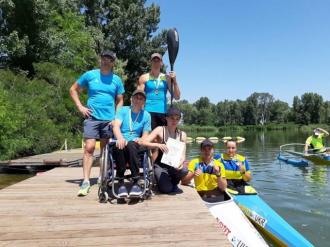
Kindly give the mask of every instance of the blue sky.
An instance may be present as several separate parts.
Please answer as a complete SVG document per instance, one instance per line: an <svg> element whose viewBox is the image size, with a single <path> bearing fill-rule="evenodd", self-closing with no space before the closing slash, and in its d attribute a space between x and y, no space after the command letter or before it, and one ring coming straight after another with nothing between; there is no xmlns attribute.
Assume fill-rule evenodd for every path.
<svg viewBox="0 0 330 247"><path fill-rule="evenodd" d="M207 96L214 103L227 99L231 100L244 99L254 92L270 92L275 98L288 102L291 106L294 95L300 96L306 92L314 92L323 96L324 100L330 100L330 1L326 0L199 0L162 0L152 1L148 0L147 5L153 2L160 6L161 14L160 29L176 27L179 33L180 41L180 48L174 68L177 73L183 99L193 102L203 96ZM166 52L164 62L168 64L168 56Z"/></svg>

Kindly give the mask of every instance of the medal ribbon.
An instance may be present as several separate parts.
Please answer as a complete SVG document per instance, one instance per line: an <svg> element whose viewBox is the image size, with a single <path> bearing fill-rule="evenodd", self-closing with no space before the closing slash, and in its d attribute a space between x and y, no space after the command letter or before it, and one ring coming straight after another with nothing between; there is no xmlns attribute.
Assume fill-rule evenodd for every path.
<svg viewBox="0 0 330 247"><path fill-rule="evenodd" d="M132 134L134 132L133 129L134 125L138 119L141 112L141 110L140 110L135 119L133 123L132 118L132 111L130 108L129 113L129 121L130 133Z"/></svg>

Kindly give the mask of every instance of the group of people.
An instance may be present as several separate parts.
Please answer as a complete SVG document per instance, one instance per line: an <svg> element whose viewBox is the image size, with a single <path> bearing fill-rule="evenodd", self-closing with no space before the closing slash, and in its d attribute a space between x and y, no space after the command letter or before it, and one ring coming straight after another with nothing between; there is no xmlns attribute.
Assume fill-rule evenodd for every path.
<svg viewBox="0 0 330 247"><path fill-rule="evenodd" d="M171 137L185 142L186 134L176 129L182 113L176 108L167 109L167 101L166 94L173 87L173 98L180 99L180 91L175 72L171 71L168 75L160 72L163 66L162 55L158 53L152 54L150 59L151 69L149 73L141 75L138 81L136 90L131 94L131 106L123 106L125 89L121 78L113 72L117 54L111 51L103 51L100 57L100 69L90 70L83 74L70 88L70 95L77 108L85 118L83 135L84 139L83 172L83 181L78 192L78 196L86 196L90 190L90 177L96 141L100 139L100 148L103 149L112 136L117 140L113 152L120 184L117 195L124 197L129 194L137 196L142 193L138 183L140 162L138 153L142 145L159 150L154 160L155 168L155 176L161 192L168 193L176 189L180 178L185 175L183 167L174 170L160 162L162 153L167 151L166 146L167 137ZM129 165L134 183L128 193L124 183L124 175L127 162ZM84 88L88 91L87 105L82 104L79 97ZM182 155L182 160L185 160L185 150Z"/></svg>
<svg viewBox="0 0 330 247"><path fill-rule="evenodd" d="M131 106L123 106L125 89L121 78L112 72L116 59L116 53L109 51L103 51L100 57L100 69L88 71L81 76L70 88L70 95L77 108L85 118L84 123L84 138L85 142L83 160L83 181L78 192L78 196L86 196L90 190L90 176L96 141L100 140L101 151L113 136L117 141L113 151L113 156L116 161L117 177L119 178L118 197L140 196L142 192L138 182L140 162L138 152L143 147L147 147L153 150L153 156L154 174L160 193L178 192L178 184L189 184L194 179L195 188L201 196L217 195L226 189L228 185L234 184L238 181L248 182L251 178L248 161L242 156L236 153L237 141L234 137L225 140L227 152L216 157L213 143L207 139L202 142L200 157L192 160L187 166L183 165L186 158L186 149L184 148L180 158L180 166L175 168L161 162L164 152L168 152L167 142L169 137L185 144L187 136L185 132L178 129L178 125L182 115L179 109L173 107L167 108L167 92L170 91L175 99L180 99L180 91L175 72L171 71L168 75L160 72L163 66L162 55L158 53L152 54L150 58L151 68L150 72L140 76L138 80L136 90L131 94ZM129 164L133 182L129 193L124 182L124 174L126 170L126 164ZM82 89L87 89L88 93L87 105L82 104L79 97Z"/></svg>

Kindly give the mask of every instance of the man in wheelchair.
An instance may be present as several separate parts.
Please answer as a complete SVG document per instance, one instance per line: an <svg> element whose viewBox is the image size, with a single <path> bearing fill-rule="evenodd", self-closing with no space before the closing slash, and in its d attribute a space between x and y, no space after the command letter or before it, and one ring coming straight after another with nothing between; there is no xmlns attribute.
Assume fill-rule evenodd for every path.
<svg viewBox="0 0 330 247"><path fill-rule="evenodd" d="M119 180L118 197L126 197L129 195L130 197L139 196L143 193L138 183L139 178L140 156L139 152L142 148L140 145L141 139L147 136L151 130L151 118L149 113L143 109L146 99L145 91L139 90L135 90L132 95L131 100L131 106L125 106L119 109L116 115L113 125L113 131L114 135L117 140L116 145L113 150L113 155L116 162L117 176ZM124 183L124 178L127 162L131 172L131 176L134 181L129 193Z"/></svg>

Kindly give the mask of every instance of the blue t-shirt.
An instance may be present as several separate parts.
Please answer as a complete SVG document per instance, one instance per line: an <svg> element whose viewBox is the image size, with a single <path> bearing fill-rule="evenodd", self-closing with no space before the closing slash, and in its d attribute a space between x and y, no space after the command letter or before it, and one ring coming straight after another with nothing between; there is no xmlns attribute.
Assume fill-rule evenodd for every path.
<svg viewBox="0 0 330 247"><path fill-rule="evenodd" d="M142 109L139 113L134 113L129 106L124 106L119 109L119 110L116 115L116 121L117 119L121 122L121 126L120 129L123 136L126 141L133 141L138 138L140 138L144 132L148 132L151 131L151 118L150 114L146 111Z"/></svg>
<svg viewBox="0 0 330 247"><path fill-rule="evenodd" d="M124 87L122 81L120 77L112 73L107 75L103 75L99 69L98 69L88 71L81 76L77 81L79 86L88 90L88 96L87 107L92 110L92 117L99 120L103 120L110 121L114 119L115 115L115 108L116 96L125 93Z"/></svg>
<svg viewBox="0 0 330 247"><path fill-rule="evenodd" d="M145 82L145 86L146 100L145 109L149 112L162 113L166 113L167 111L167 100L166 96L167 92L167 87L166 75L161 73L158 78L152 77L149 73L149 79Z"/></svg>

